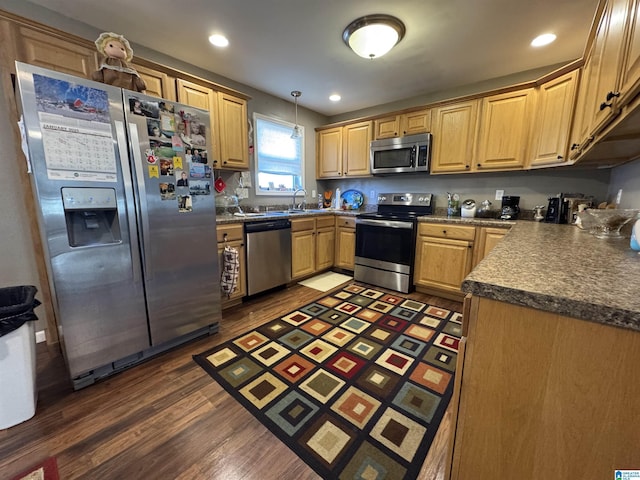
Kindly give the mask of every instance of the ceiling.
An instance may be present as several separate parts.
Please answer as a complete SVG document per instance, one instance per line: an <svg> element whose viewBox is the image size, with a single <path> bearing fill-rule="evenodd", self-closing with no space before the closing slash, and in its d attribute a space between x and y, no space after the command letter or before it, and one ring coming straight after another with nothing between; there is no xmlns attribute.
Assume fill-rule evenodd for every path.
<svg viewBox="0 0 640 480"><path fill-rule="evenodd" d="M111 31L122 34L132 43L142 45L278 97L293 101L290 91L302 90L299 105L329 116L436 92L575 59L582 55L598 0L306 0L114 0L104 3L87 0L30 0L35 3L104 31ZM358 57L342 42L342 32L351 21L361 16L375 13L386 13L398 17L406 24L406 36L390 53L378 59L369 60ZM534 37L549 30L559 37L552 45L536 49L528 45ZM209 45L208 37L214 33L223 33L231 43L225 50ZM328 96L337 92L343 97L339 103L330 102Z"/></svg>

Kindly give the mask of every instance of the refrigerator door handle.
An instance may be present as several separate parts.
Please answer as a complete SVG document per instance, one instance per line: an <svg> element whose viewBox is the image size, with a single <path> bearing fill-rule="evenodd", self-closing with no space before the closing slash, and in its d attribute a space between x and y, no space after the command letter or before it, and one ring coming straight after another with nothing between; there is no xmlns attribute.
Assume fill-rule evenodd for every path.
<svg viewBox="0 0 640 480"><path fill-rule="evenodd" d="M129 154L126 147L127 145L124 123L116 120L115 125L118 147L125 189L126 205L134 205L133 187L130 166L128 162ZM133 254L133 250L139 244L136 216L134 209L127 208L126 214L129 226L129 233L130 239L133 276L135 281L141 281L141 267L138 261L138 256ZM144 254L144 250L140 254L142 257L142 263L146 265ZM131 124L132 131L136 126ZM137 139L137 129L135 135ZM144 190L144 181L142 186ZM137 164L135 169L138 170Z"/></svg>

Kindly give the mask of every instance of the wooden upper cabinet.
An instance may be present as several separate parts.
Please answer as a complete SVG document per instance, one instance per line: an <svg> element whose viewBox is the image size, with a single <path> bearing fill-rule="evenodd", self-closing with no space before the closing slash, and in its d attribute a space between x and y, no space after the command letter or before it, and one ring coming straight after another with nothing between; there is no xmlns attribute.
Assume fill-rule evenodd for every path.
<svg viewBox="0 0 640 480"><path fill-rule="evenodd" d="M431 110L425 109L404 114L401 118L401 129L403 135L410 135L431 132Z"/></svg>
<svg viewBox="0 0 640 480"><path fill-rule="evenodd" d="M534 167L565 164L569 162L568 153L570 131L575 103L577 83L579 71L575 70L569 73L541 85L537 92L537 107L533 125L530 161L530 166Z"/></svg>
<svg viewBox="0 0 640 480"><path fill-rule="evenodd" d="M534 91L532 88L482 98L481 115L476 167L479 171L495 169L515 169L524 167L529 136L530 121L533 108Z"/></svg>
<svg viewBox="0 0 640 480"><path fill-rule="evenodd" d="M398 137L402 136L429 132L431 128L431 111L428 109L424 109L400 114L396 114L374 120L374 137L376 140L381 139Z"/></svg>
<svg viewBox="0 0 640 480"><path fill-rule="evenodd" d="M374 121L375 133L375 139L379 139L392 138L400 136L400 115L392 115L387 117L377 119Z"/></svg>
<svg viewBox="0 0 640 480"><path fill-rule="evenodd" d="M218 108L217 127L219 138L221 168L227 168L237 170L248 169L249 167L247 108L247 104L246 100L224 93L218 92L217 96Z"/></svg>
<svg viewBox="0 0 640 480"><path fill-rule="evenodd" d="M475 170L474 165L474 151L478 120L479 100L473 100L443 106L435 108L433 112L433 128L431 173L451 173Z"/></svg>
<svg viewBox="0 0 640 480"><path fill-rule="evenodd" d="M318 131L316 135L316 167L317 169L316 174L317 178L333 178L342 176L342 159L343 155L342 140L342 127L336 127Z"/></svg>
<svg viewBox="0 0 640 480"><path fill-rule="evenodd" d="M132 65L135 68L141 78L145 81L146 87L145 94L173 101L176 101L176 80L165 73L140 65L136 65L134 61Z"/></svg>
<svg viewBox="0 0 640 480"><path fill-rule="evenodd" d="M217 127L216 96L216 92L207 87L181 79L177 79L176 88L177 86L177 101L184 104L207 111L209 112L210 122L209 132L207 132L208 141L211 146L212 150L208 155L212 162L212 168L220 168L221 164L219 154L219 137L217 131Z"/></svg>
<svg viewBox="0 0 640 480"><path fill-rule="evenodd" d="M598 25L590 54L590 63L588 83L587 101L584 112L586 125L585 129L588 136L592 136L600 132L614 116L620 112L616 101L619 96L618 83L620 68L622 61L624 32L630 0L610 0L606 4Z"/></svg>
<svg viewBox="0 0 640 480"><path fill-rule="evenodd" d="M372 121L365 121L344 126L342 134L343 152L343 174L349 176L368 175L370 172L370 145L372 138Z"/></svg>
<svg viewBox="0 0 640 480"><path fill-rule="evenodd" d="M92 73L98 69L98 53L96 49L65 39L58 37L54 38L49 34L34 30L25 26L17 26L16 51L19 61L83 78L90 79Z"/></svg>
<svg viewBox="0 0 640 480"><path fill-rule="evenodd" d="M626 27L626 39L620 75L619 89L621 94L618 100L620 108L630 102L640 91L640 4L635 1L631 1L631 5L628 14L628 19Z"/></svg>

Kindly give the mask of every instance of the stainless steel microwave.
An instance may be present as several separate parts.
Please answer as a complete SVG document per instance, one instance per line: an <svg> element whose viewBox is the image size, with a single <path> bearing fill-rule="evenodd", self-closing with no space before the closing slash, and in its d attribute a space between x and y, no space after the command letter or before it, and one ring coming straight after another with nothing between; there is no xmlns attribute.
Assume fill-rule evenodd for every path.
<svg viewBox="0 0 640 480"><path fill-rule="evenodd" d="M386 174L416 172L428 172L429 168L432 137L430 133L420 134L372 141L370 153L371 173L375 175L378 174Z"/></svg>

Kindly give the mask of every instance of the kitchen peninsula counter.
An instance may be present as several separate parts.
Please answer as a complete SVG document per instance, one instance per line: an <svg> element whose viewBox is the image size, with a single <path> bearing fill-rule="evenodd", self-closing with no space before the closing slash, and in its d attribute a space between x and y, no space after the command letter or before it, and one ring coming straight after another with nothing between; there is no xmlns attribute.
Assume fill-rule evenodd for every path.
<svg viewBox="0 0 640 480"><path fill-rule="evenodd" d="M462 335L459 345L452 406L453 443L446 478L452 480L510 478L522 480L585 478L593 479L612 478L617 469L638 469L640 401L640 298L638 291L640 256L629 248L629 239L611 240L600 239L574 226L517 221L507 234L464 280L461 290L472 294L465 299Z"/></svg>
<svg viewBox="0 0 640 480"><path fill-rule="evenodd" d="M483 261L467 276L462 285L463 292L505 302L601 323L640 331L640 297L638 293L640 276L640 255L629 248L629 239L600 239L572 225L561 225L522 221L518 221L505 237Z"/></svg>

